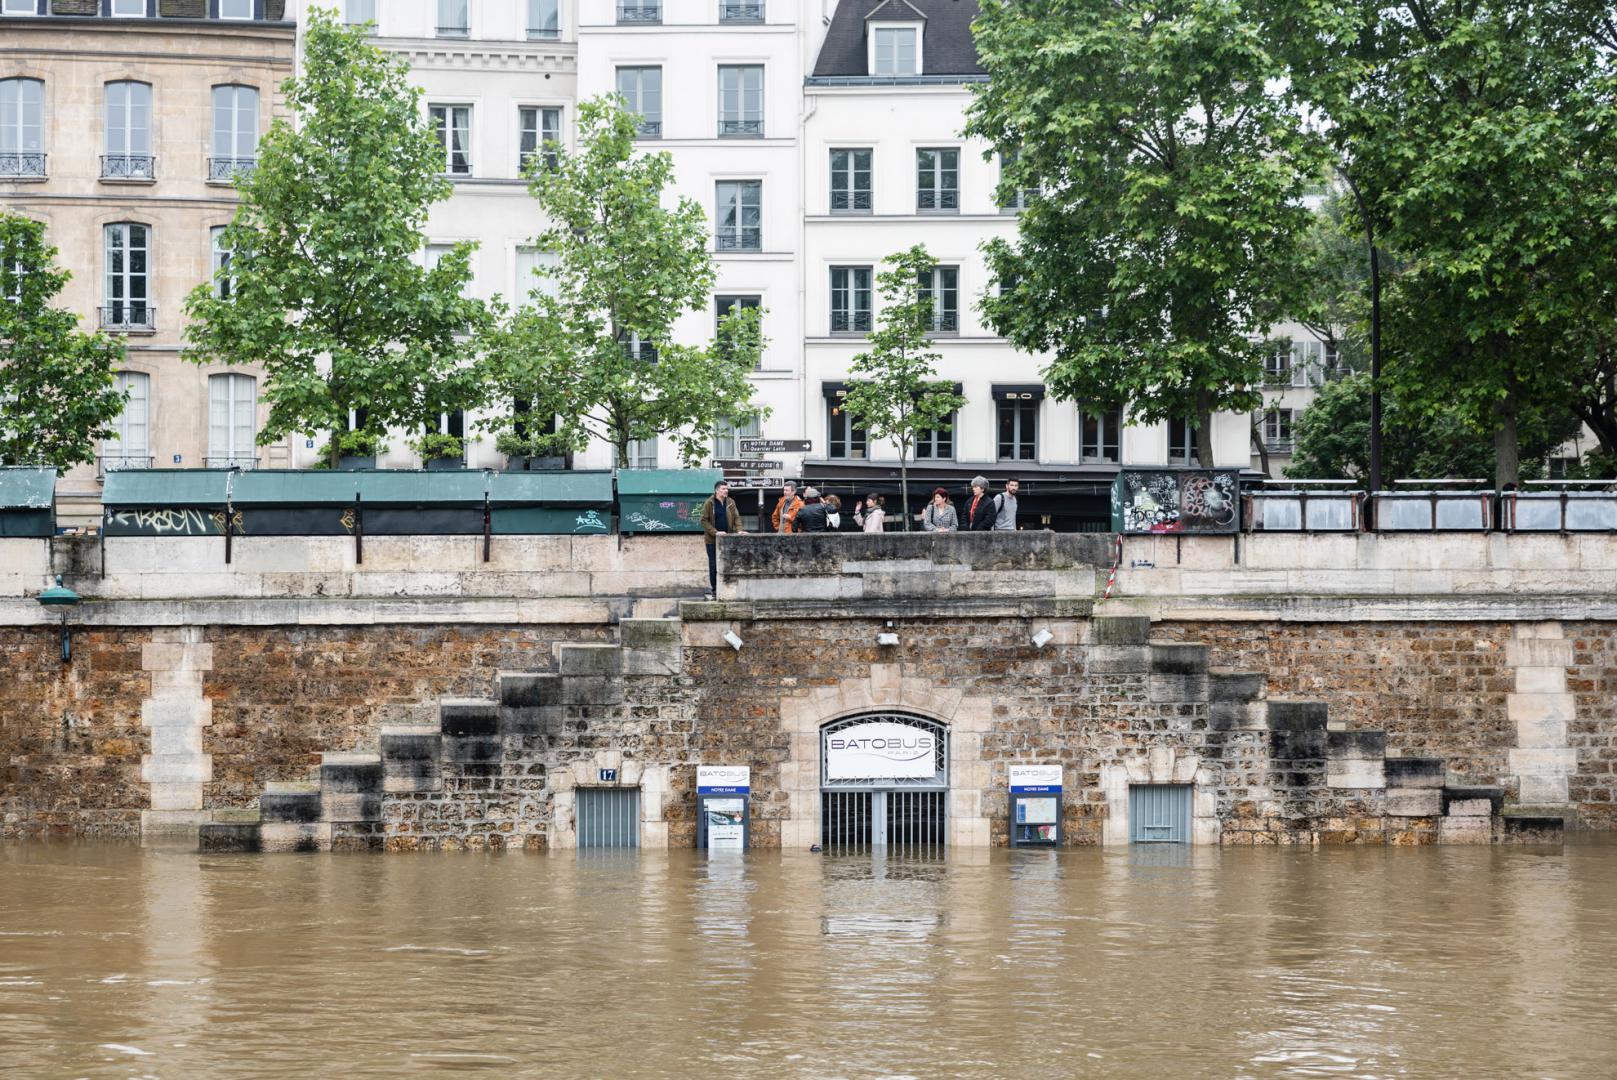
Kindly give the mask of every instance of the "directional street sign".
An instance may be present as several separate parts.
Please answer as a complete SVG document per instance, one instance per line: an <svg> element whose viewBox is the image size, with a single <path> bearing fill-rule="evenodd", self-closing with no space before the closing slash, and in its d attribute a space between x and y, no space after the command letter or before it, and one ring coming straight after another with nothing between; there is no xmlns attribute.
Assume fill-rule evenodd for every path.
<svg viewBox="0 0 1617 1080"><path fill-rule="evenodd" d="M812 440L785 440L754 438L743 438L739 440L740 453L807 453L812 451Z"/></svg>
<svg viewBox="0 0 1617 1080"><path fill-rule="evenodd" d="M782 476L752 476L727 479L726 483L733 490L768 489L781 487L786 479Z"/></svg>
<svg viewBox="0 0 1617 1080"><path fill-rule="evenodd" d="M710 467L725 470L770 471L778 472L784 470L784 462L777 460L753 459L739 458L735 459L715 459Z"/></svg>

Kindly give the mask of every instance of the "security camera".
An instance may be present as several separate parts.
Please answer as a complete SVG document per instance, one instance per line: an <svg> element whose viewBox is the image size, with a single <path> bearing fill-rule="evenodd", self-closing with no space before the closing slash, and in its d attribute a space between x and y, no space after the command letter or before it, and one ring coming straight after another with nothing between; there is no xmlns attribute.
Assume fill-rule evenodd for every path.
<svg viewBox="0 0 1617 1080"><path fill-rule="evenodd" d="M738 651L742 648L744 641L733 631L726 631L723 636L723 640L731 646L733 650Z"/></svg>
<svg viewBox="0 0 1617 1080"><path fill-rule="evenodd" d="M1053 639L1053 633L1047 628L1043 628L1033 634L1030 640L1033 646L1037 649L1041 649Z"/></svg>

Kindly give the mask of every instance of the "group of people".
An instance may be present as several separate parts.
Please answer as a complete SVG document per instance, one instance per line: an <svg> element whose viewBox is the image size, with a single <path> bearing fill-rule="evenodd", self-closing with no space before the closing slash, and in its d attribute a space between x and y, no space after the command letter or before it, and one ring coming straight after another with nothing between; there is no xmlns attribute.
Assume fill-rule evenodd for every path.
<svg viewBox="0 0 1617 1080"><path fill-rule="evenodd" d="M949 493L943 487L935 488L930 499L916 517L921 529L927 532L985 531L1016 531L1019 480L1009 479L1000 493L990 494L988 480L980 474L971 481L969 494L958 509ZM823 495L810 485L799 494L796 483L788 481L770 517L771 531L781 535L842 531L842 502L836 494ZM710 578L710 599L716 592L716 538L719 533L742 533L741 515L725 481L719 481L700 510L700 522L705 536ZM852 515L853 523L865 533L885 532L887 516L884 498L873 491L858 500Z"/></svg>

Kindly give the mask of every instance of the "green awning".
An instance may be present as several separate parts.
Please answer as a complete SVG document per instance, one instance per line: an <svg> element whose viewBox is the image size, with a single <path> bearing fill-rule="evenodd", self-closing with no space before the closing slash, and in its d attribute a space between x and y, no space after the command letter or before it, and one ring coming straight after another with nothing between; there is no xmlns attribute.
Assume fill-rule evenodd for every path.
<svg viewBox="0 0 1617 1080"><path fill-rule="evenodd" d="M226 503L226 486L231 473L227 470L183 469L117 469L106 472L101 502L107 507L134 507L151 508L174 507L224 507Z"/></svg>
<svg viewBox="0 0 1617 1080"><path fill-rule="evenodd" d="M257 470L240 473L234 485L233 500L236 506L306 506L354 504L356 494L369 506L438 505L483 505L489 474L481 470L435 471L394 471Z"/></svg>
<svg viewBox="0 0 1617 1080"><path fill-rule="evenodd" d="M609 507L613 499L612 473L605 471L581 471L557 470L528 472L521 471L501 472L493 475L490 485L491 505L496 506L574 506Z"/></svg>
<svg viewBox="0 0 1617 1080"><path fill-rule="evenodd" d="M617 472L617 490L620 495L710 495L715 484L723 478L723 471L715 469L625 469Z"/></svg>
<svg viewBox="0 0 1617 1080"><path fill-rule="evenodd" d="M54 507L55 467L0 467L0 510L49 510Z"/></svg>

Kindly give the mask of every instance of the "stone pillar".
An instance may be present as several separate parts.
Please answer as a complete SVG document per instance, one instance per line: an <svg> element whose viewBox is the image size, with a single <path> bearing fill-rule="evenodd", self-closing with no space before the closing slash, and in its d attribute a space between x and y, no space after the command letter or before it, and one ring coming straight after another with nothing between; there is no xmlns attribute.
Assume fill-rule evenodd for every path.
<svg viewBox="0 0 1617 1080"><path fill-rule="evenodd" d="M212 779L211 756L203 751L204 730L211 722L212 705L203 695L203 679L212 666L212 645L204 642L202 627L156 628L142 651L142 669L151 676L151 693L142 703L142 726L151 730L151 752L143 757L141 778L149 787L150 808L142 813L142 842L149 844L175 843L194 847L198 841L199 827L209 816L203 809L203 786Z"/></svg>
<svg viewBox="0 0 1617 1080"><path fill-rule="evenodd" d="M1573 662L1572 643L1563 639L1560 623L1518 624L1513 639L1506 644L1507 661L1515 676L1515 692L1507 695L1507 714L1516 731L1516 748L1509 751L1509 767L1518 784L1518 802L1525 806L1565 806L1569 801L1568 780L1577 768L1576 751L1568 746L1567 728L1575 713L1575 697L1567 690L1566 671Z"/></svg>

